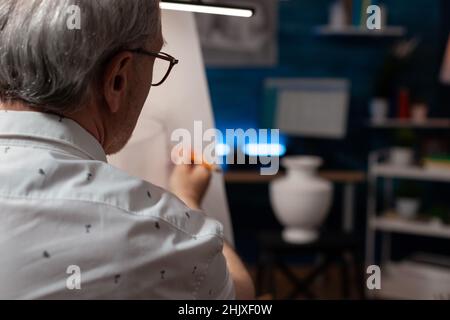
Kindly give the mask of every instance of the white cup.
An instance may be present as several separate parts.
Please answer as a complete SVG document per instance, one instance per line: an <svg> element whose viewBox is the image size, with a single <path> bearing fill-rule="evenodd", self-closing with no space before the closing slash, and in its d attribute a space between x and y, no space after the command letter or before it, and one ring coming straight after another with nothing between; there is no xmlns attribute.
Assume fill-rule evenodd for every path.
<svg viewBox="0 0 450 320"><path fill-rule="evenodd" d="M395 147L390 149L390 156L389 160L392 165L399 166L403 167L412 165L414 160L414 152L413 150L409 148L399 147Z"/></svg>
<svg viewBox="0 0 450 320"><path fill-rule="evenodd" d="M399 216L405 219L414 219L417 215L419 211L420 206L420 202L418 199L410 198L398 198L396 201L396 211Z"/></svg>

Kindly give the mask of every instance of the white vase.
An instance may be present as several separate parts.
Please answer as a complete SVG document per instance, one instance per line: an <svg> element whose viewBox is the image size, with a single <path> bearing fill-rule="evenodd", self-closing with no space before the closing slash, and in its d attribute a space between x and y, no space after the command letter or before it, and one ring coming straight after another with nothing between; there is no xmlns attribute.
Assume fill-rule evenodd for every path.
<svg viewBox="0 0 450 320"><path fill-rule="evenodd" d="M297 157L286 157L282 162L283 166L287 169L287 175L271 183L270 188L270 196L273 209L277 218L285 228L283 232L283 237L285 241L292 243L307 243L315 240L318 236L318 229L324 221L331 207L333 194L333 184L317 176L317 169L322 165L322 160L317 157L307 157L299 156Z"/></svg>
<svg viewBox="0 0 450 320"><path fill-rule="evenodd" d="M389 105L387 100L383 98L374 98L370 103L370 112L373 124L374 123L382 123L386 120L388 115Z"/></svg>
<svg viewBox="0 0 450 320"><path fill-rule="evenodd" d="M413 122L421 124L426 123L426 122L428 118L428 107L426 104L422 104L418 103L420 104L413 105L411 113Z"/></svg>

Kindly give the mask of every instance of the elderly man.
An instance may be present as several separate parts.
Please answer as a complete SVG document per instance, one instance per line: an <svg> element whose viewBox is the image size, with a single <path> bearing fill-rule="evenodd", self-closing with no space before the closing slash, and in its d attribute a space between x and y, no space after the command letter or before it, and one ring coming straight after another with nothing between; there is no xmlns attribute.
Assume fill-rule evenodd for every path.
<svg viewBox="0 0 450 320"><path fill-rule="evenodd" d="M118 152L129 141L151 86L161 85L177 61L169 55L160 52L164 41L161 33L159 0L1 0L0 5L0 294L0 298L25 299L234 299L252 299L254 294L252 282L240 259L223 239L222 226L200 211L200 204L210 178L208 170L200 166L181 166L176 168L171 180L172 191L177 197L149 183L130 176L107 164L106 155ZM69 17L74 4L80 9L81 28L70 28ZM152 72L158 63L166 63L166 72L161 75Z"/></svg>

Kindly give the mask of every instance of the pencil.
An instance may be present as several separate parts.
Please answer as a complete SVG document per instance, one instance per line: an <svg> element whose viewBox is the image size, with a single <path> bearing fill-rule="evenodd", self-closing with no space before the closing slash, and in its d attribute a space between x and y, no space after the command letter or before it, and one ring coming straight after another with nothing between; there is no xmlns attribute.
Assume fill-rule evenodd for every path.
<svg viewBox="0 0 450 320"><path fill-rule="evenodd" d="M212 172L222 172L221 168L218 166L207 162L202 159L201 161L198 161L199 159L195 154L193 151L191 154L191 161L194 165L198 163L201 163L198 165L200 165Z"/></svg>

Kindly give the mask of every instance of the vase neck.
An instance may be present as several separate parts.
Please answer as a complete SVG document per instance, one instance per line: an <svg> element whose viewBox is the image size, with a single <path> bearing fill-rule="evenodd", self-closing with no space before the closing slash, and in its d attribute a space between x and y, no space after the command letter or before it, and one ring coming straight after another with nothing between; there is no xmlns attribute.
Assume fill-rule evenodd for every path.
<svg viewBox="0 0 450 320"><path fill-rule="evenodd" d="M289 169L288 170L288 175L291 177L297 178L312 177L316 176L317 170L316 168L291 168Z"/></svg>

